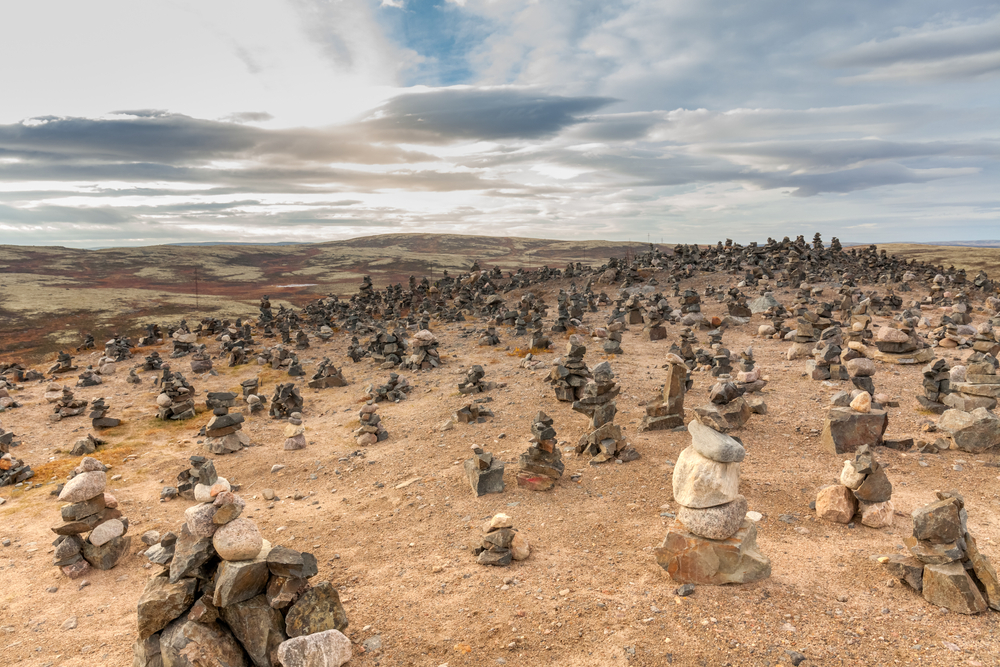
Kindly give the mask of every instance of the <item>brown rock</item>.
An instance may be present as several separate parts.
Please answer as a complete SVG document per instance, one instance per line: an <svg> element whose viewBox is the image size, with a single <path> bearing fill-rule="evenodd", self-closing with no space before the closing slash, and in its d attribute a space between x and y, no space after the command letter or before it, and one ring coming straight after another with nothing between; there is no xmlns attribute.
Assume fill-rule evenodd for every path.
<svg viewBox="0 0 1000 667"><path fill-rule="evenodd" d="M853 518L857 510L857 500L851 490L840 484L825 487L818 493L815 504L817 517L824 520L844 524L849 523Z"/></svg>
<svg viewBox="0 0 1000 667"><path fill-rule="evenodd" d="M680 583L708 584L746 583L770 577L770 561L758 551L756 544L756 525L749 520L745 520L735 535L725 540L711 540L697 536L687 531L679 521L674 521L669 527L663 543L655 549L657 563L666 570L674 580Z"/></svg>
<svg viewBox="0 0 1000 667"><path fill-rule="evenodd" d="M861 502L859 508L861 515L861 523L866 526L874 528L882 528L892 526L895 510L892 500L882 502L874 503Z"/></svg>
<svg viewBox="0 0 1000 667"><path fill-rule="evenodd" d="M868 503L882 503L890 500L892 492L892 486L888 479L884 469L880 467L872 473L867 475L865 479L860 486L854 493L859 500Z"/></svg>
<svg viewBox="0 0 1000 667"><path fill-rule="evenodd" d="M1000 584L995 570L988 557L980 553L975 539L970 535L966 535L966 554L969 561L972 565L974 574L985 594L988 605L992 609L1000 611Z"/></svg>
<svg viewBox="0 0 1000 667"><path fill-rule="evenodd" d="M217 572L213 603L217 607L223 607L255 597L264 592L268 582L269 572L265 554L263 549L256 559L239 561L222 561L219 565Z"/></svg>
<svg viewBox="0 0 1000 667"><path fill-rule="evenodd" d="M896 554L881 556L873 556L872 558L885 566L888 571L894 576L899 578L918 592L922 591L922 586L924 563L911 556L905 556Z"/></svg>
<svg viewBox="0 0 1000 667"><path fill-rule="evenodd" d="M945 564L961 559L964 555L964 551L957 543L935 544L909 536L902 541L915 557L926 564L932 564L936 565Z"/></svg>
<svg viewBox="0 0 1000 667"><path fill-rule="evenodd" d="M747 510L747 499L742 495L738 495L734 501L713 507L698 509L681 506L677 513L677 519L685 526L687 530L695 535L715 540L724 540L735 534L743 523Z"/></svg>
<svg viewBox="0 0 1000 667"><path fill-rule="evenodd" d="M138 601L138 633L140 639L144 639L166 627L169 623L186 612L193 602L198 582L191 578L185 578L172 585L165 576L157 576L148 581Z"/></svg>
<svg viewBox="0 0 1000 667"><path fill-rule="evenodd" d="M939 565L926 565L924 569L923 582L923 596L931 603L961 614L975 614L986 610L987 605L975 584L961 563L955 562Z"/></svg>
<svg viewBox="0 0 1000 667"><path fill-rule="evenodd" d="M264 595L259 595L248 600L237 602L221 608L222 617L236 638L243 646L256 667L271 667L277 664L277 646L287 639L284 620L280 611L269 606Z"/></svg>
<svg viewBox="0 0 1000 667"><path fill-rule="evenodd" d="M887 413L883 410L872 410L868 413L860 413L848 408L839 408L835 407L829 411L821 439L821 444L826 450L836 454L850 453L855 451L861 446L866 444L871 446L880 444L888 423Z"/></svg>
<svg viewBox="0 0 1000 667"><path fill-rule="evenodd" d="M216 623L205 624L193 622L182 617L170 623L160 636L160 645L163 664L168 667L206 667L210 666L247 667L247 662L242 648L230 632Z"/></svg>
<svg viewBox="0 0 1000 667"><path fill-rule="evenodd" d="M95 568L101 570L110 570L128 554L131 543L131 536L122 535L98 546L85 541L83 545L83 557Z"/></svg>
<svg viewBox="0 0 1000 667"><path fill-rule="evenodd" d="M954 499L949 498L931 503L912 512L913 524L913 536L919 540L925 540L937 544L954 542L960 538L963 532L959 506Z"/></svg>
<svg viewBox="0 0 1000 667"><path fill-rule="evenodd" d="M308 635L333 629L343 632L348 627L348 620L337 591L329 582L324 581L302 594L289 610L286 616L286 632L291 637Z"/></svg>

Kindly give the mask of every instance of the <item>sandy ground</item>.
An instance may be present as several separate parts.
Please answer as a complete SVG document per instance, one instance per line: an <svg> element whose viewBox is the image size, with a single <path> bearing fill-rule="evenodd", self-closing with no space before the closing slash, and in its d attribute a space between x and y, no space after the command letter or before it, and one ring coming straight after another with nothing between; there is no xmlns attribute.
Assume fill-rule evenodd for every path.
<svg viewBox="0 0 1000 667"><path fill-rule="evenodd" d="M256 447L214 459L219 474L241 484L249 515L271 542L316 554L320 576L340 587L356 649L351 665L787 665L791 649L807 655L804 665L997 664L996 614L964 617L936 608L886 574L869 555L900 550L911 530L910 511L934 499L933 490L956 488L966 495L970 529L987 555L1000 560L997 485L996 453L977 456L956 452L923 456L880 449L877 457L888 466L898 517L890 530L817 523L808 506L821 486L836 481L844 458L820 450L819 437L832 388L804 377L804 361L786 362L788 343L751 337L761 322L757 317L739 330L727 330L722 343L735 352L751 345L769 383L762 394L770 410L737 433L748 447L740 491L761 514L758 545L772 561L772 578L745 586L699 587L691 598L676 597L677 584L656 564L652 549L664 538L665 512L676 511L670 484L672 462L691 439L685 432L637 433L645 402L663 382L662 359L681 327L668 325L667 341L641 342L637 325L623 337L624 355L609 360L623 387L616 420L642 455L641 461L592 467L568 450L565 475L552 492L519 490L514 482L517 456L527 448L531 418L539 408L550 415L567 449L586 431L587 419L556 400L544 373L519 369L512 329L500 328L501 347L477 348L474 323L434 326L447 365L434 371L404 374L415 386L408 400L378 408L391 438L361 451L351 438L364 386L389 376L366 360L353 365L345 354L348 334L298 353L308 371L325 355L344 365L349 387L315 391L303 388L307 449L283 452L282 423L265 416L248 417L245 429ZM0 489L0 536L13 542L0 550L0 665L130 665L138 598L149 574L143 557L131 554L114 569L70 581L51 564L51 526L59 522L59 502L48 493L76 461L64 452L91 429L85 415L50 424L43 383L27 385L15 395L25 406L0 415L0 423L25 441L14 453L35 467L43 487L25 492ZM178 530L189 501L159 502L159 493L201 448L196 432L211 416L165 426L156 421L151 372L136 386L126 384L127 363L103 386L76 390L84 398L106 397L123 424L104 433L110 445L99 455L121 478L108 484L130 522L134 553L144 530ZM483 520L499 510L510 514L533 548L530 559L497 569L477 565L471 553ZM914 396L920 392L920 368L878 364L876 389L899 399L901 408L890 408L889 437L934 438L922 432ZM509 384L490 393L495 419L442 432L439 426L467 401L455 390L465 368L477 362L485 367L488 379ZM507 461L505 493L474 498L460 466L475 443ZM217 361L218 376L192 376L186 358L173 361L203 396L207 391L236 390L240 380L259 374L268 395L285 376L252 364L232 369ZM686 408L706 403L711 376L696 372ZM708 276L683 283L700 291L724 277ZM554 314L558 282L541 288ZM702 312L723 316L723 305L708 297ZM592 367L607 357L593 344L585 360ZM363 652L359 643L379 635L382 649ZM603 324L607 310L584 317L587 325ZM272 487L281 500L266 502L260 492ZM96 355L76 357L81 366L98 361ZM779 290L777 297L790 307L792 294ZM77 628L61 629L75 615ZM566 342L556 333L559 353Z"/></svg>

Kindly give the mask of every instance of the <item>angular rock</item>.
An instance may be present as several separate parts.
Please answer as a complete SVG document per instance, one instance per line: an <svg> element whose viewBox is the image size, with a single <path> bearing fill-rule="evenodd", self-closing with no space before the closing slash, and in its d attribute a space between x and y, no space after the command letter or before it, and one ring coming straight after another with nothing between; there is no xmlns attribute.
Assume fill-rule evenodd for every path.
<svg viewBox="0 0 1000 667"><path fill-rule="evenodd" d="M173 558L170 562L170 570L169 581L176 584L181 578L194 576L202 566L216 555L210 537L197 537L190 532L185 524L175 542Z"/></svg>
<svg viewBox="0 0 1000 667"><path fill-rule="evenodd" d="M734 501L738 495L740 462L720 463L707 458L698 453L694 448L689 446L680 455L674 468L672 482L674 500L683 506L698 509L720 505Z"/></svg>
<svg viewBox="0 0 1000 667"><path fill-rule="evenodd" d="M975 614L986 610L987 605L976 585L961 563L954 562L945 564L935 565L927 564L924 569L922 593L925 599L934 604L962 614Z"/></svg>
<svg viewBox="0 0 1000 667"><path fill-rule="evenodd" d="M989 559L979 551L975 539L970 535L966 535L966 555L972 566L975 577L978 581L985 595L988 606L995 610L1000 611L1000 585L996 572Z"/></svg>
<svg viewBox="0 0 1000 667"><path fill-rule="evenodd" d="M679 521L674 521L670 526L662 544L655 549L657 561L677 583L708 584L746 583L770 577L770 561L758 551L756 543L756 525L749 520L745 520L736 534L725 540L711 540L697 536L687 531Z"/></svg>
<svg viewBox="0 0 1000 667"><path fill-rule="evenodd" d="M913 536L918 540L924 540L937 544L954 542L962 537L963 529L959 506L953 499L946 499L937 501L916 509L912 511L913 525Z"/></svg>
<svg viewBox="0 0 1000 667"><path fill-rule="evenodd" d="M697 509L681 506L677 513L677 519L682 522L687 530L695 535L715 540L724 540L735 534L740 528L746 516L747 510L747 501L745 497L738 494L734 501L721 505L701 509Z"/></svg>
<svg viewBox="0 0 1000 667"><path fill-rule="evenodd" d="M198 581L189 577L172 584L163 576L156 576L148 581L138 601L138 633L140 639L145 639L166 627L170 622L184 614L194 601Z"/></svg>
<svg viewBox="0 0 1000 667"><path fill-rule="evenodd" d="M844 524L850 523L856 513L858 504L855 496L848 487L841 485L832 485L821 489L817 496L815 504L817 517L824 520Z"/></svg>
<svg viewBox="0 0 1000 667"><path fill-rule="evenodd" d="M882 502L870 503L864 502L860 503L861 523L866 526L873 528L883 528L892 526L895 510L892 500Z"/></svg>
<svg viewBox="0 0 1000 667"><path fill-rule="evenodd" d="M285 618L287 634L291 637L297 637L321 632L332 629L343 631L348 627L348 620L337 591L329 582L324 581L302 594L289 610Z"/></svg>
<svg viewBox="0 0 1000 667"><path fill-rule="evenodd" d="M741 462L745 457L745 450L742 444L731 437L721 433L695 420L691 420L687 426L692 439L692 447L705 458L722 463Z"/></svg>
<svg viewBox="0 0 1000 667"><path fill-rule="evenodd" d="M958 542L935 544L910 536L903 539L903 543L916 558L926 564L937 565L951 563L964 557L964 550Z"/></svg>
<svg viewBox="0 0 1000 667"><path fill-rule="evenodd" d="M273 575L286 578L300 578L307 579L316 575L318 571L317 561L313 555L309 553L300 552L281 546L275 546L269 552L266 560L270 571Z"/></svg>
<svg viewBox="0 0 1000 667"><path fill-rule="evenodd" d="M918 592L922 592L922 586L924 563L911 556L906 556L897 554L882 556L873 556L872 558L885 566L888 571L894 576L899 578Z"/></svg>
<svg viewBox="0 0 1000 667"><path fill-rule="evenodd" d="M277 659L278 646L287 639L284 620L280 611L269 606L264 595L259 595L248 600L233 603L220 609L222 618L245 650L256 667L271 667L278 664Z"/></svg>
<svg viewBox="0 0 1000 667"><path fill-rule="evenodd" d="M874 446L880 444L888 424L887 413L883 410L872 409L870 413L860 413L848 408L835 408L829 411L821 438L821 445L828 451L835 454L851 453L864 445Z"/></svg>
<svg viewBox="0 0 1000 667"><path fill-rule="evenodd" d="M309 635L291 638L279 645L277 652L279 662L286 667L340 667L352 658L352 648L350 640L340 632L334 629Z"/></svg>
<svg viewBox="0 0 1000 667"><path fill-rule="evenodd" d="M966 452L975 453L997 446L1000 442L1000 420L985 408L978 408L969 413L951 409L944 412L938 423L938 428L950 434L954 440L956 448Z"/></svg>
<svg viewBox="0 0 1000 667"><path fill-rule="evenodd" d="M840 476L840 483L849 489L854 490L860 487L864 481L866 474L857 472L852 461L846 460Z"/></svg>
<svg viewBox="0 0 1000 667"><path fill-rule="evenodd" d="M890 500L892 492L892 486L883 468L880 468L867 475L861 485L853 492L860 502L861 501L868 503L881 503Z"/></svg>
<svg viewBox="0 0 1000 667"><path fill-rule="evenodd" d="M297 600L300 594L308 588L308 580L304 579L285 578L278 576L271 576L267 586L266 597L269 605L276 609L285 609Z"/></svg>
<svg viewBox="0 0 1000 667"><path fill-rule="evenodd" d="M63 506L60 509L62 519L66 522L74 522L95 514L106 508L105 495L102 493L90 499Z"/></svg>
<svg viewBox="0 0 1000 667"><path fill-rule="evenodd" d="M503 462L494 459L488 469L480 469L475 458L464 461L464 469L468 480L476 496L492 493L501 493L505 490L503 476L505 467Z"/></svg>
<svg viewBox="0 0 1000 667"><path fill-rule="evenodd" d="M83 545L83 555L87 562L93 567L100 570L110 570L128 554L131 544L131 536L122 535L98 546L85 541Z"/></svg>
<svg viewBox="0 0 1000 667"><path fill-rule="evenodd" d="M164 667L248 667L242 647L229 631L216 623L203 624L191 621L183 617L174 621L163 630L160 636L160 646Z"/></svg>
<svg viewBox="0 0 1000 667"><path fill-rule="evenodd" d="M217 607L223 607L255 597L265 592L270 574L266 558L268 549L262 549L260 555L252 560L234 561L222 561L218 567L212 603Z"/></svg>

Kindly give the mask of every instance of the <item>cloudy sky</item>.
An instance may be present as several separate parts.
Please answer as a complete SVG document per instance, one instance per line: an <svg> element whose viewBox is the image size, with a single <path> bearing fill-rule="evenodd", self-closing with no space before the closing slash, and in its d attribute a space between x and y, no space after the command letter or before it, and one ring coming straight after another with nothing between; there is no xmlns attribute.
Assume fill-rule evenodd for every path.
<svg viewBox="0 0 1000 667"><path fill-rule="evenodd" d="M747 2L640 0L177 0L35 0L6 7L0 61L0 242L94 247L216 241L256 242L321 241L378 233L439 232L557 238L711 242L728 237L743 241L815 232L858 242L1000 239L1000 11L996 3L906 1Z"/></svg>

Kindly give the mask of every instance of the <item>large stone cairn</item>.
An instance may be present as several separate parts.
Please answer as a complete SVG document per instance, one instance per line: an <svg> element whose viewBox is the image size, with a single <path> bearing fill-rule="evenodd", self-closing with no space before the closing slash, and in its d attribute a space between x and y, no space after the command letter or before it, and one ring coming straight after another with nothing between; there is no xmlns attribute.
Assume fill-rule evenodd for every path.
<svg viewBox="0 0 1000 667"><path fill-rule="evenodd" d="M305 437L305 428L303 424L302 415L296 412L290 415L284 431L285 439L284 446L284 450L289 451L304 449L307 443Z"/></svg>
<svg viewBox="0 0 1000 667"><path fill-rule="evenodd" d="M91 567L102 570L111 569L129 553L132 538L127 535L128 521L117 508L117 500L105 492L106 482L106 467L95 459L86 456L59 493L59 500L68 503L60 508L62 523L51 528L58 537L52 545L56 548L52 563L73 579L81 576ZM86 538L80 536L89 533Z"/></svg>
<svg viewBox="0 0 1000 667"><path fill-rule="evenodd" d="M464 381L458 384L458 389L461 394L466 395L472 395L489 391L493 389L497 386L494 382L482 382L485 375L485 371L482 366L477 364L473 366L466 372L466 376Z"/></svg>
<svg viewBox="0 0 1000 667"><path fill-rule="evenodd" d="M292 383L283 383L276 386L271 401L269 413L271 417L282 419L286 419L294 413L302 411L303 405L303 400L297 387Z"/></svg>
<svg viewBox="0 0 1000 667"><path fill-rule="evenodd" d="M324 358L320 363L315 373L308 383L309 387L315 389L323 389L331 387L343 387L349 384L343 376L342 371L335 366L328 358Z"/></svg>
<svg viewBox="0 0 1000 667"><path fill-rule="evenodd" d="M538 412L534 418L531 427L532 436L528 450L520 456L516 478L518 486L532 490L541 491L552 489L565 470L557 443L556 432L553 426L553 420L543 412Z"/></svg>
<svg viewBox="0 0 1000 667"><path fill-rule="evenodd" d="M417 332L412 338L410 345L410 354L404 358L400 367L411 370L424 370L441 367L441 360L437 349L439 342L433 333L425 329Z"/></svg>
<svg viewBox="0 0 1000 667"><path fill-rule="evenodd" d="M706 584L748 583L769 577L771 570L769 559L759 552L756 543L757 528L754 522L746 518L747 499L739 494L740 462L745 458L745 449L738 440L720 433L696 421L692 421L688 426L693 443L681 452L673 471L673 497L680 507L661 545L655 549L657 562L677 583Z"/></svg>
<svg viewBox="0 0 1000 667"><path fill-rule="evenodd" d="M406 353L406 343L402 338L393 333L382 331L370 340L368 344L368 348L369 354L374 361L381 364L384 363L396 366L402 362L403 357Z"/></svg>
<svg viewBox="0 0 1000 667"><path fill-rule="evenodd" d="M640 431L650 431L671 429L683 426L684 420L684 396L686 388L686 381L688 369L681 358L674 354L667 354L667 373L666 380L660 393L652 399L647 401L645 406L646 414L639 428Z"/></svg>
<svg viewBox="0 0 1000 667"><path fill-rule="evenodd" d="M752 412L750 405L742 395L742 391L726 377L720 376L719 381L712 386L709 393L710 403L694 408L698 420L703 424L723 433L741 428L749 419Z"/></svg>
<svg viewBox="0 0 1000 667"><path fill-rule="evenodd" d="M505 514L500 513L492 517L483 527L483 537L479 546L473 549L473 553L476 557L479 564L491 566L508 566L512 560L524 560L530 556L530 549L528 540L513 527L513 520Z"/></svg>
<svg viewBox="0 0 1000 667"><path fill-rule="evenodd" d="M847 524L854 520L855 514L860 514L862 524L874 528L890 527L893 522L894 506L891 500L892 486L882 465L876 460L868 446L861 446L853 459L845 460L839 479L840 483L824 487L818 493L815 504L816 514L821 519L837 523Z"/></svg>
<svg viewBox="0 0 1000 667"><path fill-rule="evenodd" d="M342 633L349 623L335 586L326 581L309 584L318 571L315 556L268 543L252 520L240 516L246 502L232 492L220 491L208 501L191 507L185 512L186 521L178 534L159 535L152 531L144 535L147 557L164 568L147 582L137 606L138 636L134 646L134 666L177 665L224 665L231 667L286 665L338 667L351 658L351 642Z"/></svg>
<svg viewBox="0 0 1000 667"><path fill-rule="evenodd" d="M922 594L927 601L956 613L973 614L982 612L989 608L1000 611L1000 584L990 559L979 551L976 539L967 531L967 512L964 505L964 498L956 491L943 492L937 491L937 501L912 511L913 533L903 541L911 555L894 554L872 556L895 576Z"/></svg>
<svg viewBox="0 0 1000 667"><path fill-rule="evenodd" d="M572 338L567 345L565 356L554 361L553 366L547 381L554 385L556 399L563 402L572 402L582 396L583 388L592 376L583 359L587 348Z"/></svg>
<svg viewBox="0 0 1000 667"><path fill-rule="evenodd" d="M249 436L242 431L242 425L245 420L244 414L238 412L230 413L228 407L223 404L213 408L213 416L206 426L204 446L209 453L220 455L234 453L250 446Z"/></svg>
<svg viewBox="0 0 1000 667"><path fill-rule="evenodd" d="M164 366L160 384L161 392L156 400L159 407L158 416L160 420L186 420L196 416L194 395L195 391L180 373L172 373L168 367Z"/></svg>
<svg viewBox="0 0 1000 667"><path fill-rule="evenodd" d="M359 410L359 428L354 431L357 444L364 446L374 444L388 439L388 434L377 412L377 406L374 401L369 401Z"/></svg>
<svg viewBox="0 0 1000 667"><path fill-rule="evenodd" d="M173 340L173 350L171 354L171 358L177 358L188 355L194 351L197 340L197 334L186 331L187 327L183 325L183 328L177 330L170 336Z"/></svg>
<svg viewBox="0 0 1000 667"><path fill-rule="evenodd" d="M964 377L964 381L951 383L951 390L959 395L953 397L953 403L945 402L954 407L969 411L982 407L989 410L994 408L1000 395L1000 378L997 358L991 354L978 351L973 351L966 360Z"/></svg>
<svg viewBox="0 0 1000 667"><path fill-rule="evenodd" d="M91 403L90 407L91 411L89 416L92 420L92 427L99 430L116 427L122 422L118 419L106 416L110 409L110 406L106 404L104 398L99 398Z"/></svg>
<svg viewBox="0 0 1000 667"><path fill-rule="evenodd" d="M701 299L697 292L688 288L681 296L681 311L683 314L694 313L700 313L700 305Z"/></svg>
<svg viewBox="0 0 1000 667"><path fill-rule="evenodd" d="M464 462L465 473L474 493L477 497L490 493L502 493L505 487L503 477L505 464L490 453L485 452L480 446L472 446L473 456Z"/></svg>
<svg viewBox="0 0 1000 667"><path fill-rule="evenodd" d="M615 376L608 362L603 362L593 369L593 379L584 386L579 398L573 404L572 409L591 418L590 432L581 437L575 449L577 454L591 456L591 465L617 460L625 462L639 459L639 453L628 444L623 435L621 428L613 423L617 410L615 399L620 392L620 385L614 381Z"/></svg>
<svg viewBox="0 0 1000 667"><path fill-rule="evenodd" d="M376 387L373 385L368 385L364 392L366 400L377 402L398 402L404 400L412 387L406 378L401 376L394 372L390 372L388 381L383 385Z"/></svg>
<svg viewBox="0 0 1000 667"><path fill-rule="evenodd" d="M943 358L938 358L928 363L922 370L923 380L922 385L924 396L917 395L916 399L921 409L937 414L942 414L949 407L945 402L951 392L951 369L947 361Z"/></svg>

